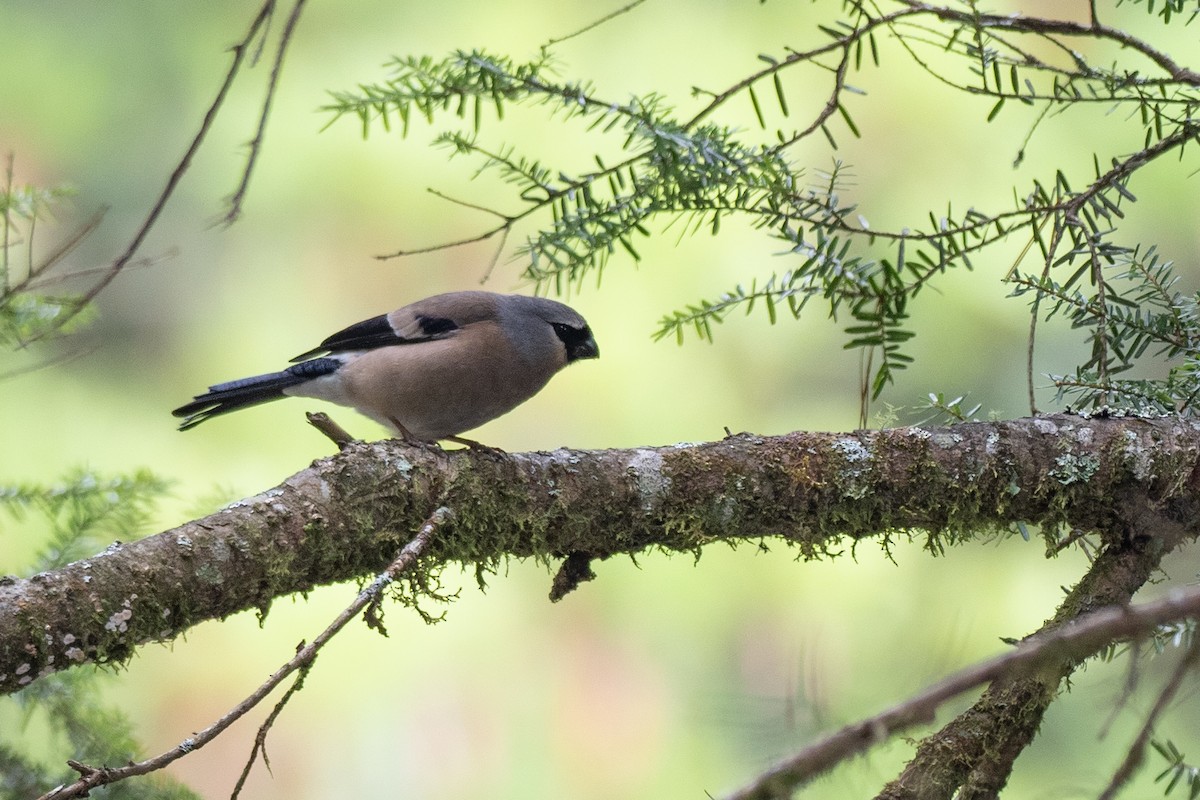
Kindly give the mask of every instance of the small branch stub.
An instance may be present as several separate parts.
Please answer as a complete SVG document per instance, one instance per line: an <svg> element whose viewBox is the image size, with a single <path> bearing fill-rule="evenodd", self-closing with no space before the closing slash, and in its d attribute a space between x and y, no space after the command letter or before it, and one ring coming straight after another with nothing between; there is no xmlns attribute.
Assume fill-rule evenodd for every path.
<svg viewBox="0 0 1200 800"><path fill-rule="evenodd" d="M584 582L590 581L596 578L596 574L591 568L591 555L581 551L576 551L569 554L563 561L553 580L549 598L552 602L557 602Z"/></svg>

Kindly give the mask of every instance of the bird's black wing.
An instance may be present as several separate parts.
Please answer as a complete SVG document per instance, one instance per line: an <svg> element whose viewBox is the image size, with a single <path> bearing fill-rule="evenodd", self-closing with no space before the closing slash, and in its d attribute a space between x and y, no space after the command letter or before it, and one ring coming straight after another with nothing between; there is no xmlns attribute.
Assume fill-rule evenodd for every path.
<svg viewBox="0 0 1200 800"><path fill-rule="evenodd" d="M382 347L415 343L447 337L460 327L452 320L444 317L421 315L415 317L412 324L402 331L398 331L390 319L391 315L384 314L352 325L328 337L317 347L293 358L292 362L303 361L322 353L334 353L359 350L368 350Z"/></svg>

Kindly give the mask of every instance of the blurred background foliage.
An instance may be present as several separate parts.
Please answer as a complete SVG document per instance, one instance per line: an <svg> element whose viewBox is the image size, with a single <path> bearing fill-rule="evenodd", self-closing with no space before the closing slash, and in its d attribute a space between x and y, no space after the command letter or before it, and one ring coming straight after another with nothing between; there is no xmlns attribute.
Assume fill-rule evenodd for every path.
<svg viewBox="0 0 1200 800"><path fill-rule="evenodd" d="M275 775L257 767L248 788L257 797L313 798L382 792L410 797L696 797L729 789L812 736L879 709L1040 625L1087 563L1077 550L1046 561L1040 545L1016 537L962 548L935 558L902 541L886 552L867 541L838 560L799 564L785 547L712 549L697 563L655 555L598 565L599 579L552 607L545 567L515 562L481 594L469 576L445 623L431 627L394 609L387 639L354 625L329 648L267 741ZM86 475L103 484L146 467L171 490L153 512L139 507L122 539L162 529L273 485L331 448L302 418L315 404L292 400L235 415L189 435L177 434L169 410L213 382L269 370L342 326L435 292L476 287L486 275L492 242L380 262L375 255L472 236L494 220L429 194L426 187L503 209L507 187L429 144L442 127L415 121L406 138L329 119L329 92L384 78L390 58L484 48L523 60L604 12L591 4L450 0L436 4L310 3L295 34L242 220L230 228L215 225L239 177L269 70L269 56L238 80L203 150L134 264L98 297L93 320L68 337L0 355L0 485L73 485ZM622 252L568 298L592 323L604 357L566 371L528 405L476 432L481 441L509 450L618 447L720 438L725 428L763 433L855 427L860 360L821 309L771 327L763 314L730 317L711 343L651 341L664 313L779 268L780 244L731 219L716 238L652 229L636 266ZM49 253L102 207L103 223L70 254L69 269L101 268L126 246L199 124L254 9L225 0L190 5L0 0L0 148L13 154L16 183L72 190L37 232L35 255ZM848 194L876 227L920 226L933 208L1006 205L1014 188L1061 169L1090 177L1093 153L1119 154L1141 146L1097 104L1075 115L1048 118L1023 146L1036 111L1011 104L988 123L992 101L968 98L931 79L885 42L882 67L855 74L854 120L862 139L836 127L838 150L814 136L792 154L815 171L841 160L855 178ZM656 90L681 109L695 103L692 86L718 91L761 66L756 55L814 44L838 9L835 3L651 2L555 48L558 70L615 99ZM348 602L355 590L341 585L277 603L262 626L252 613L198 627L170 645L147 647L103 686L103 696L126 711L147 753L169 748L231 707ZM945 279L912 310L914 364L881 397L904 423L932 391L982 404L981 415L1022 416L1027 305L1001 285L1021 242ZM1157 662L1143 664L1145 689L1112 716L1129 663L1091 664L1049 714L1039 740L1017 764L1012 797L1094 797L1153 699ZM1163 159L1138 174L1124 229L1179 263L1188 291L1196 290L1200 200L1177 162ZM260 714L171 770L204 797L226 796L249 750ZM588 154L575 130L535 109L513 108L497 136L555 163ZM811 792L820 797L864 797L894 775L911 751L896 741L824 778ZM0 573L25 571L56 546L38 517L0 518ZM51 720L2 705L0 731L18 733L49 764L75 754ZM1105 16L1179 56L1195 51L1196 27L1165 26L1144 8L1124 4ZM1043 330L1036 371L1062 373L1084 358L1087 343L1064 324ZM1162 727L1185 752L1196 752L1193 691ZM807 118L825 101L827 85L789 85L792 113ZM485 287L521 291L522 263L502 258ZM720 109L723 125L758 126L749 102ZM335 409L334 418L363 438L383 435L372 423ZM1198 571L1194 554L1171 558L1167 577L1190 581ZM1081 18L1086 2L1056 4L1056 13ZM1156 793L1153 762L1139 788Z"/></svg>

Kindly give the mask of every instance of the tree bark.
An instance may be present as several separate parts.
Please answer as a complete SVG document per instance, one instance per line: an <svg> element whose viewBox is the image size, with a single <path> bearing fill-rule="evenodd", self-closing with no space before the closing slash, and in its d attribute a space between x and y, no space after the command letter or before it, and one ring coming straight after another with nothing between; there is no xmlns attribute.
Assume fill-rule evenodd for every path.
<svg viewBox="0 0 1200 800"><path fill-rule="evenodd" d="M437 506L448 506L452 518L405 589L419 597L428 576L446 563L474 564L481 575L507 557L569 560L573 575L588 575L587 562L653 547L694 553L710 542L775 538L799 548L804 557L821 557L851 538L918 534L935 551L1014 524L1037 525L1052 543L1062 529L1096 530L1110 544L1146 539L1142 546L1163 551L1198 533L1197 496L1200 431L1190 420L1055 416L938 428L904 428L846 434L798 433L775 437L739 434L717 442L636 449L499 455L470 451L444 453L391 441L352 445L337 455L316 462L271 490L165 532L128 544L116 544L92 558L32 578L0 578L0 691L10 693L49 673L86 661L122 662L142 643L170 638L200 622L254 608L265 614L274 598L376 573ZM1149 513L1172 533L1160 540L1139 518Z"/></svg>

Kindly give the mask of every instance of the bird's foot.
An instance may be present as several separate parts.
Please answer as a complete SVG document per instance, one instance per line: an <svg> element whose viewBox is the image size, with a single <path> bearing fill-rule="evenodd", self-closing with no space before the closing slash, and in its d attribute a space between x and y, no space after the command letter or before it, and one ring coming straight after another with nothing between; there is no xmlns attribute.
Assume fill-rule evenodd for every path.
<svg viewBox="0 0 1200 800"><path fill-rule="evenodd" d="M457 436L449 436L444 439L465 446L474 451L498 457L502 457L507 454L501 449L483 444L475 440Z"/></svg>

